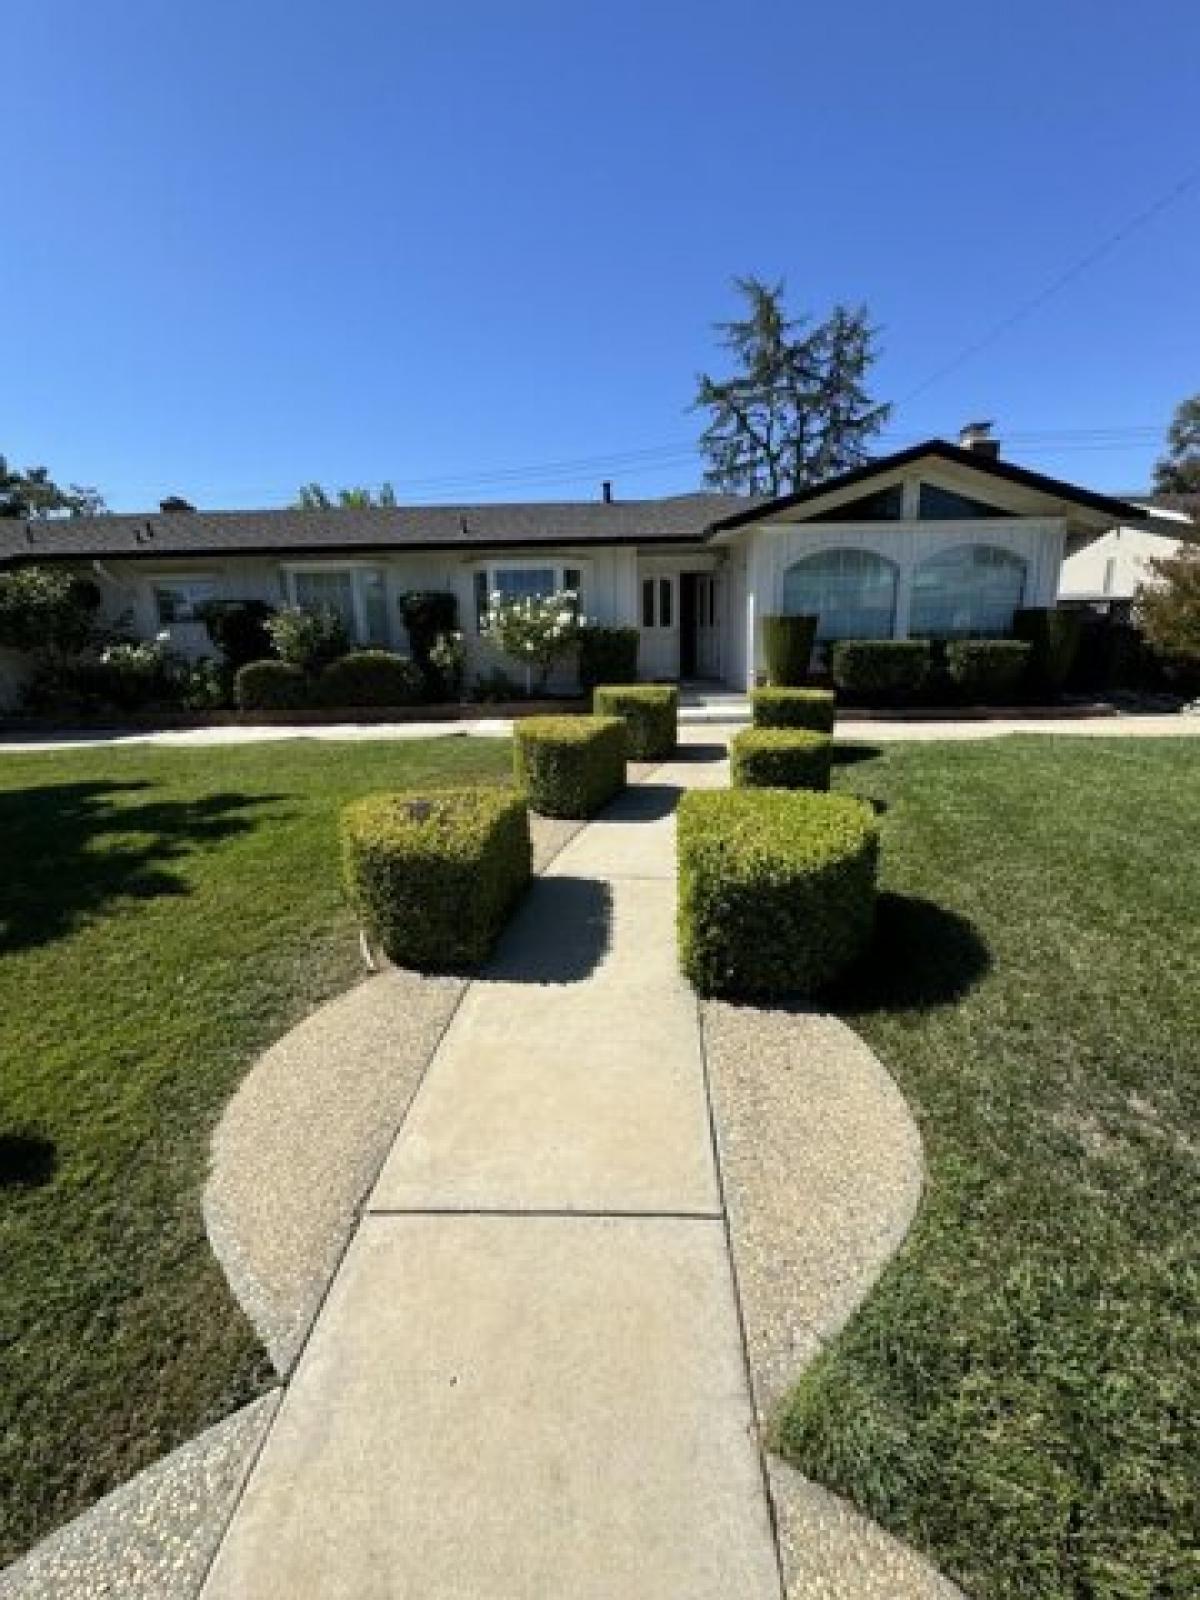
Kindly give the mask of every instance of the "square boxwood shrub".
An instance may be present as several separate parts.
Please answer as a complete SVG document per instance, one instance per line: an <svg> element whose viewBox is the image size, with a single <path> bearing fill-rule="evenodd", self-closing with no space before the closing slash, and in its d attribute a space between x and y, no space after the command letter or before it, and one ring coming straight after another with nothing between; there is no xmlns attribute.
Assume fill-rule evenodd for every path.
<svg viewBox="0 0 1200 1600"><path fill-rule="evenodd" d="M1077 611L1049 608L1021 608L1014 613L1013 628L1016 637L1030 644L1029 682L1033 691L1056 697L1063 691L1079 650L1082 628L1082 615Z"/></svg>
<svg viewBox="0 0 1200 1600"><path fill-rule="evenodd" d="M834 643L831 650L831 674L836 688L861 699L876 698L887 701L904 701L919 695L931 676L932 652L929 640L842 640Z"/></svg>
<svg viewBox="0 0 1200 1600"><path fill-rule="evenodd" d="M809 995L830 982L862 953L871 937L875 905L878 835L872 808L852 796L795 790L738 789L686 792L678 806L679 948L683 971L702 994Z"/></svg>
<svg viewBox="0 0 1200 1600"><path fill-rule="evenodd" d="M341 834L344 881L369 942L395 963L423 970L452 970L479 963L487 956L511 909L530 879L532 856L528 814L523 797L505 788L466 788L455 790L369 795L347 806L342 815Z"/></svg>
<svg viewBox="0 0 1200 1600"><path fill-rule="evenodd" d="M597 715L623 718L628 728L628 757L640 761L662 760L671 754L676 746L679 696L677 687L666 685L606 685L595 688L592 706Z"/></svg>
<svg viewBox="0 0 1200 1600"><path fill-rule="evenodd" d="M1031 651L1029 643L1008 639L966 639L946 641L944 661L947 675L959 696L979 702L1001 704L1012 701L1026 679Z"/></svg>
<svg viewBox="0 0 1200 1600"><path fill-rule="evenodd" d="M318 680L317 697L322 705L329 708L380 707L403 707L417 704L423 697L423 679L419 668L412 662L392 652L381 650L365 650L350 653L325 667Z"/></svg>
<svg viewBox="0 0 1200 1600"><path fill-rule="evenodd" d="M236 674L234 688L235 704L244 711L289 710L306 709L312 705L312 693L309 679L299 667L280 660L269 659L245 664Z"/></svg>
<svg viewBox="0 0 1200 1600"><path fill-rule="evenodd" d="M640 633L637 628L587 624L580 631L578 677L583 690L590 690L599 684L632 684L637 680Z"/></svg>
<svg viewBox="0 0 1200 1600"><path fill-rule="evenodd" d="M751 694L752 715L754 727L804 729L832 734L836 715L836 699L833 691L821 689L773 687L753 690Z"/></svg>
<svg viewBox="0 0 1200 1600"><path fill-rule="evenodd" d="M808 676L819 618L815 615L767 615L762 618L764 656L768 680L773 687L796 687L804 684Z"/></svg>
<svg viewBox="0 0 1200 1600"><path fill-rule="evenodd" d="M550 817L581 818L591 816L626 785L626 724L617 717L530 717L514 723L514 767L517 784L526 791L532 809Z"/></svg>
<svg viewBox="0 0 1200 1600"><path fill-rule="evenodd" d="M829 788L832 757L832 741L829 735L805 729L750 728L739 731L730 744L731 780L735 788L771 788L825 790Z"/></svg>

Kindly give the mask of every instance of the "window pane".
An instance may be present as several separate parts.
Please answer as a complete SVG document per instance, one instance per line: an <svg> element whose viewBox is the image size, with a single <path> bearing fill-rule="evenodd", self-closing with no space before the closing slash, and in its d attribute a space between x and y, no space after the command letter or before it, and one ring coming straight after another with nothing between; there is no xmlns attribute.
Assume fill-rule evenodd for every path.
<svg viewBox="0 0 1200 1600"><path fill-rule="evenodd" d="M655 624L655 583L653 579L647 578L642 581L642 628L652 628Z"/></svg>
<svg viewBox="0 0 1200 1600"><path fill-rule="evenodd" d="M844 503L833 509L818 514L807 520L814 522L867 522L900 520L903 515L903 485L896 484Z"/></svg>
<svg viewBox="0 0 1200 1600"><path fill-rule="evenodd" d="M673 624L672 612L673 592L672 579L662 577L659 581L659 625L664 628L671 628Z"/></svg>
<svg viewBox="0 0 1200 1600"><path fill-rule="evenodd" d="M385 581L381 571L373 569L359 573L367 642L376 645L386 645L389 640Z"/></svg>
<svg viewBox="0 0 1200 1600"><path fill-rule="evenodd" d="M818 616L817 640L888 638L893 636L897 570L895 564L869 551L850 548L824 551L797 562L785 572L783 609L785 614L812 614Z"/></svg>
<svg viewBox="0 0 1200 1600"><path fill-rule="evenodd" d="M476 622L476 630L481 631L484 618L488 610L490 598L489 592L488 575L486 571L477 571L474 576L474 591Z"/></svg>
<svg viewBox="0 0 1200 1600"><path fill-rule="evenodd" d="M555 592L555 572L553 568L497 568L493 574L493 588L506 600L537 599L549 596Z"/></svg>
<svg viewBox="0 0 1200 1600"><path fill-rule="evenodd" d="M582 590L582 570L577 568L568 567L563 569L562 580L562 589L575 597L571 608L576 616L581 613L583 597Z"/></svg>
<svg viewBox="0 0 1200 1600"><path fill-rule="evenodd" d="M215 583L209 579L183 579L160 581L154 585L154 594L159 623L164 626L199 621L202 607L215 596Z"/></svg>
<svg viewBox="0 0 1200 1600"><path fill-rule="evenodd" d="M921 483L919 491L919 517L923 520L965 520L983 518L997 518L1011 516L1011 512L971 497L928 483Z"/></svg>
<svg viewBox="0 0 1200 1600"><path fill-rule="evenodd" d="M1025 585L1026 563L1013 553L990 545L967 545L942 552L921 563L914 574L909 633L913 635L941 637L1000 636L1011 632L1014 611L1021 604Z"/></svg>
<svg viewBox="0 0 1200 1600"><path fill-rule="evenodd" d="M353 576L350 570L336 570L295 573L295 599L299 606L310 611L330 611L340 618L351 637L356 634L353 594Z"/></svg>

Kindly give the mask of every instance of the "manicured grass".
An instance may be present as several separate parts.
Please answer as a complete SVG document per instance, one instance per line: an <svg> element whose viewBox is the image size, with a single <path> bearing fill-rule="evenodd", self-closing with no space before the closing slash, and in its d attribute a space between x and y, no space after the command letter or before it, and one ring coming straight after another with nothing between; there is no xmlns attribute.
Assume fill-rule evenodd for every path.
<svg viewBox="0 0 1200 1600"><path fill-rule="evenodd" d="M922 1127L930 1184L911 1240L848 1329L802 1380L779 1424L779 1446L800 1469L846 1495L961 1581L974 1600L1147 1600L1200 1593L1195 1537L1200 1524L1200 1287L1196 1227L1200 1201L1200 742L1027 738L966 745L905 745L840 767L837 784L878 801L883 809L882 925L875 955L840 997L839 1010L893 1070Z"/></svg>
<svg viewBox="0 0 1200 1600"><path fill-rule="evenodd" d="M198 751L134 750L0 756L0 1521L0 1564L112 1485L261 1389L270 1371L255 1335L232 1301L204 1235L200 1207L210 1126L256 1053L307 1011L360 976L356 935L340 886L336 818L344 801L378 788L508 780L512 752L506 740L450 740L342 745L293 743Z"/></svg>

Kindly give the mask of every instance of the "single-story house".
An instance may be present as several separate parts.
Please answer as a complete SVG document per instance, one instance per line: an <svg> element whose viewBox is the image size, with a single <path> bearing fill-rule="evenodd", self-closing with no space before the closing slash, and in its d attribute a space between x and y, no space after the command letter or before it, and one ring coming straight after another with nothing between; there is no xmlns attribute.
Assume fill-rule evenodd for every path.
<svg viewBox="0 0 1200 1600"><path fill-rule="evenodd" d="M410 589L448 589L456 595L471 671L486 670L497 661L478 625L489 596L576 589L588 619L640 629L640 674L649 679L704 679L746 688L762 669L761 618L772 613L817 613L820 639L1004 635L1018 606L1053 606L1065 556L1140 517L1130 503L1003 461L986 427L973 427L955 444L934 438L811 487L769 500L701 493L623 502L606 491L593 502L203 512L169 503L162 512L0 524L0 565L68 562L90 573L102 588L105 615L149 639L166 630L178 650L195 653L209 648L198 608L215 597L335 608L360 644L406 649L398 597Z"/></svg>
<svg viewBox="0 0 1200 1600"><path fill-rule="evenodd" d="M1148 497L1133 495L1127 497L1140 515L1137 526L1120 525L1068 555L1063 562L1059 590L1060 604L1127 615L1141 585L1154 581L1150 561L1175 557L1186 542L1200 541L1200 494L1165 494Z"/></svg>

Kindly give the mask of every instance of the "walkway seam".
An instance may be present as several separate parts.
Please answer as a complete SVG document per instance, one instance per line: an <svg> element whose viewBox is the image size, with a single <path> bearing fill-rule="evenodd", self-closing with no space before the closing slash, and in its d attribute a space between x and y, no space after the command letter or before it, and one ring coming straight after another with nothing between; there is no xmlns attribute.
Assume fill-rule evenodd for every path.
<svg viewBox="0 0 1200 1600"><path fill-rule="evenodd" d="M361 1220L368 1221L374 1218L417 1217L449 1217L494 1218L501 1220L528 1218L640 1221L719 1222L724 1220L722 1212L566 1208L470 1207L388 1207L370 1209Z"/></svg>

